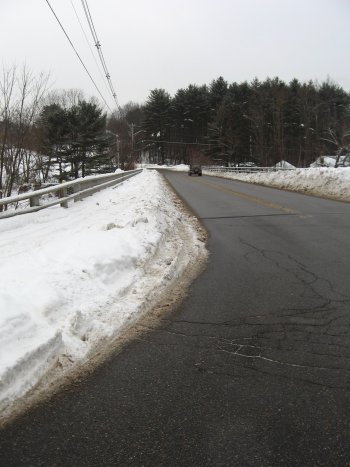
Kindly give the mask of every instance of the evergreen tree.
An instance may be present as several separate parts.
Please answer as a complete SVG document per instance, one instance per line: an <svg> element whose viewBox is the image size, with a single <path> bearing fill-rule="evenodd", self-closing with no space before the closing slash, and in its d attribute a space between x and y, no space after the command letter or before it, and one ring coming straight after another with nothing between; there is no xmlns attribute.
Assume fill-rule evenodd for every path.
<svg viewBox="0 0 350 467"><path fill-rule="evenodd" d="M319 156L328 153L338 154L341 148L347 148L350 131L350 95L334 83L328 82L319 85L313 82L301 83L297 80L292 80L288 85L277 77L261 81L254 79L251 83L229 84L220 76L211 82L209 87L192 84L186 88L178 90L173 99L163 90L153 90L144 108L143 128L147 131L147 137L156 143L152 147L161 149L162 153L161 161L164 162L164 153L166 147L168 160L190 162L190 149L194 143L211 142L207 154L215 159L221 159L228 164L250 161L265 165L273 165L284 159L298 166L307 166Z"/></svg>
<svg viewBox="0 0 350 467"><path fill-rule="evenodd" d="M39 118L37 126L41 136L41 150L46 157L45 164L42 168L43 174L43 179L47 181L49 171L54 163L58 164L59 172L59 180L62 181L64 177L63 164L68 161L70 151L67 148L68 143L69 125L67 111L58 104L51 104L44 107Z"/></svg>
<svg viewBox="0 0 350 467"><path fill-rule="evenodd" d="M210 98L209 96L211 108L210 109L211 111L215 111L221 103L223 99L228 92L228 84L221 75L220 77L210 83L209 89L210 93Z"/></svg>
<svg viewBox="0 0 350 467"><path fill-rule="evenodd" d="M105 132L106 126L106 114L103 114L101 109L94 103L84 101L80 101L78 104L71 107L68 112L69 132L71 151L70 161L72 165L72 169L75 178L79 178L79 170L83 178L86 173L86 169L90 174L99 164L99 158L104 155L108 143L108 139Z"/></svg>
<svg viewBox="0 0 350 467"><path fill-rule="evenodd" d="M80 174L84 177L86 173L91 173L100 169L107 152L109 142L108 135L106 135L106 116L95 102L87 102L83 100L66 109L57 104L51 104L44 107L38 122L42 137L42 150L48 157L48 166L54 162L58 163L59 171L59 179L63 180L66 174L63 168L63 163L71 163L71 174L77 179Z"/></svg>
<svg viewBox="0 0 350 467"><path fill-rule="evenodd" d="M183 162L190 162L190 147L196 143L203 143L207 135L210 114L208 105L209 103L209 96L207 86L201 86L191 85L187 88L178 90L172 102L172 113L173 129L172 136L174 140L182 142L181 152L182 156L181 158Z"/></svg>
<svg viewBox="0 0 350 467"><path fill-rule="evenodd" d="M143 109L145 117L143 123L143 129L145 130L146 136L149 140L153 142L154 156L156 162L158 155L158 149L160 153L160 161L163 165L165 161L165 151L166 145L165 141L167 141L170 133L171 115L171 99L169 94L163 89L153 89Z"/></svg>

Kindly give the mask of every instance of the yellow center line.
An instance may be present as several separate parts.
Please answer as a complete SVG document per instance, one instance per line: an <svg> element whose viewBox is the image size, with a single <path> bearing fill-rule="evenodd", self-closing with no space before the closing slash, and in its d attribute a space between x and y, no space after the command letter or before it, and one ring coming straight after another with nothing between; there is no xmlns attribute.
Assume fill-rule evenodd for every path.
<svg viewBox="0 0 350 467"><path fill-rule="evenodd" d="M291 214L301 214L299 211L283 206L277 203L273 203L263 199L250 195L239 192L226 187L209 182L203 179L197 180L201 183L211 187L220 191L226 192L233 195L245 200L250 201L262 206L267 207L285 212Z"/></svg>

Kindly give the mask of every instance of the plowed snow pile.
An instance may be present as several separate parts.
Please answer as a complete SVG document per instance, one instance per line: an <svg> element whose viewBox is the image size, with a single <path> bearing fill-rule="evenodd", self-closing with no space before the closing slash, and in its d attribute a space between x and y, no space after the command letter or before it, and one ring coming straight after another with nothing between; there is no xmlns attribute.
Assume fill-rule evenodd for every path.
<svg viewBox="0 0 350 467"><path fill-rule="evenodd" d="M12 403L31 389L53 367L66 368L83 361L100 343L113 338L130 325L140 314L148 309L153 300L183 273L191 261L196 261L204 252L203 234L190 216L178 207L178 202L157 171L145 171L120 185L107 189L65 209L58 207L49 208L36 213L0 220L0 273L1 279L0 302L0 408L5 412Z"/></svg>
<svg viewBox="0 0 350 467"><path fill-rule="evenodd" d="M299 169L284 171L253 173L229 173L221 172L217 173L206 171L202 171L208 175L217 176L253 183L310 194L339 200L350 201L350 166L343 168L315 168Z"/></svg>

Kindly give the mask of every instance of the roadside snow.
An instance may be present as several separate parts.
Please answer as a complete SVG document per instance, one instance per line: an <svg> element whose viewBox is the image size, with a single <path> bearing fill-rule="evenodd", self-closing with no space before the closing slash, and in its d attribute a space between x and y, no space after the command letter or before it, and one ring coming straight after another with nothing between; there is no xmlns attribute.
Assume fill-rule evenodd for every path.
<svg viewBox="0 0 350 467"><path fill-rule="evenodd" d="M178 203L157 171L147 170L116 187L107 189L65 209L56 206L36 213L0 220L0 271L2 282L0 293L0 409L3 415L8 415L16 401L25 395L53 369L61 371L70 370L87 360L103 342L112 340L136 321L141 314L150 309L156 298L182 275L190 263L205 255L203 236L194 221L178 207ZM259 173L217 173L203 171L206 175L217 176L343 200L350 201L350 168L327 168L323 167ZM180 165L171 168L180 171L188 171L188 166Z"/></svg>
<svg viewBox="0 0 350 467"><path fill-rule="evenodd" d="M147 307L158 294L181 275L191 261L195 261L205 248L200 240L195 226L177 206L174 197L157 171L145 171L116 187L107 189L65 209L56 206L36 213L0 220L1 279L0 304L0 409L5 409L35 386L46 373L55 366L66 368L82 361L103 341L113 338L132 323Z"/></svg>
<svg viewBox="0 0 350 467"><path fill-rule="evenodd" d="M322 167L330 167L334 168L336 163L336 157L324 156L322 156L318 158L311 164L310 165L311 168Z"/></svg>
<svg viewBox="0 0 350 467"><path fill-rule="evenodd" d="M189 169L189 165L184 164L170 165L149 164L142 164L144 165L138 164L137 167L138 168L158 169L164 169L178 171L188 171Z"/></svg>
<svg viewBox="0 0 350 467"><path fill-rule="evenodd" d="M341 167L335 168L327 167L307 168L293 169L292 165L285 161L283 161L275 166L290 170L280 170L268 172L253 172L249 173L229 172L213 172L209 170L205 170L205 166L202 167L203 174L218 177L231 179L283 189L334 199L346 201L350 201L350 167ZM188 166L182 164L166 168L178 171L188 171Z"/></svg>
<svg viewBox="0 0 350 467"><path fill-rule="evenodd" d="M337 156L319 156L311 165L310 163L310 167L314 168L317 167L335 167L337 159ZM339 166L350 167L349 154L346 155L342 156L340 156L338 163Z"/></svg>
<svg viewBox="0 0 350 467"><path fill-rule="evenodd" d="M202 170L207 175L216 176L269 186L277 188L300 192L339 200L350 201L350 167L342 168L311 168L282 171L253 173L228 173L222 172L219 173Z"/></svg>
<svg viewBox="0 0 350 467"><path fill-rule="evenodd" d="M296 167L288 162L288 161L283 160L279 162L275 165L275 167L285 169L293 169Z"/></svg>
<svg viewBox="0 0 350 467"><path fill-rule="evenodd" d="M336 168L328 167L318 167L293 169L294 166L284 160L276 165L277 168L290 169L292 170L280 170L268 172L253 172L249 173L229 172L213 172L209 170L205 170L205 166L202 166L203 174L213 176L237 180L252 183L309 194L339 200L350 201L350 167L340 167ZM180 164L175 166L160 166L168 170L188 172L189 165Z"/></svg>
<svg viewBox="0 0 350 467"><path fill-rule="evenodd" d="M179 165L171 166L172 170L177 171L186 171L186 173L189 169L189 165L183 164L177 164Z"/></svg>

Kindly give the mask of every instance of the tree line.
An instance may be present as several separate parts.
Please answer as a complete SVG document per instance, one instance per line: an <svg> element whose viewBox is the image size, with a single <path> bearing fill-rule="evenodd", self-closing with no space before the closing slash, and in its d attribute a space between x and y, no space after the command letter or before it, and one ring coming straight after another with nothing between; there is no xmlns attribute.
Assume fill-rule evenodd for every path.
<svg viewBox="0 0 350 467"><path fill-rule="evenodd" d="M164 89L152 90L143 108L143 149L147 148L154 162L188 162L197 157L206 157L209 162L225 165L253 162L259 165L270 166L284 159L298 167L307 166L318 157L324 155L350 152L350 95L339 86L329 81L319 84L311 81L302 83L295 79L288 84L277 78L230 84L220 77L207 86L191 85L184 89L178 90L172 98Z"/></svg>
<svg viewBox="0 0 350 467"><path fill-rule="evenodd" d="M164 89L153 89L144 104L129 102L121 110L107 115L94 97L87 100L81 90L48 91L48 75L34 76L27 68L3 67L0 77L0 198L10 196L14 189L29 184L39 185L53 180L62 181L96 173L110 172L117 168L132 169L135 163L143 160L153 163L167 164L200 162L208 164L231 165L249 162L270 167L283 159L297 166L307 166L319 156L330 154L350 154L350 95L339 86L329 81L320 84L313 82L302 83L295 79L288 84L277 78L230 84L220 76L208 85L191 84L187 88L179 89L173 97Z"/></svg>

